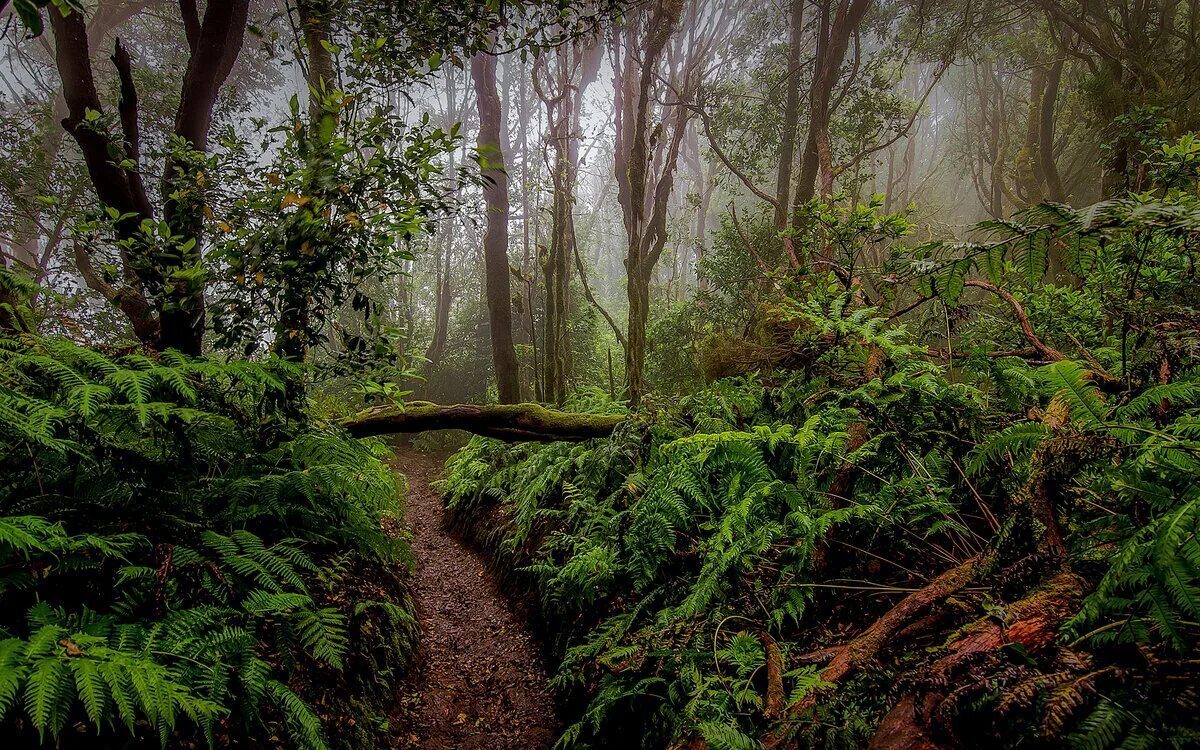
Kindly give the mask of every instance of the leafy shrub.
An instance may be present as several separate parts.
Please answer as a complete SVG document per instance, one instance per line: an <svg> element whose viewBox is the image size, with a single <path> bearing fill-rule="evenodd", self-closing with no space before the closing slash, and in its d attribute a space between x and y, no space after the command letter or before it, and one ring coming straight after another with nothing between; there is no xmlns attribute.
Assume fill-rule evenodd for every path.
<svg viewBox="0 0 1200 750"><path fill-rule="evenodd" d="M346 683L342 670L369 662L403 663L416 630L401 585L377 586L378 601L347 588L353 576L407 561L407 545L385 527L400 514L401 488L378 443L351 440L337 431L286 423L271 406L281 402L291 367L281 362L254 363L191 359L169 351L156 359L134 354L111 356L59 339L22 336L0 339L0 600L0 709L7 733L39 743L83 732L117 744L124 732L140 743L173 745L195 735L211 746L283 735L292 747L326 748L331 738L315 705L324 681ZM355 692L382 697L380 686L362 684Z"/></svg>
<svg viewBox="0 0 1200 750"><path fill-rule="evenodd" d="M697 734L714 747L754 747L765 726L762 681L768 658L787 664L808 645L806 631L830 600L814 582L814 570L832 564L824 539L837 527L849 542L863 535L906 559L928 557L930 547L973 544L972 529L950 497L959 483L953 458L966 459L973 415L979 413L982 395L968 387L947 383L937 368L916 360L901 331L880 332L878 317L867 313L841 319L837 299L792 308L788 314L806 317L813 328L842 331L848 344L828 355L839 366L882 344L898 361L896 373L853 390L833 389L825 379L791 379L769 385L754 377L719 381L667 410L630 419L611 440L583 444L509 445L478 437L449 460L443 485L450 509L461 517L494 519L490 509L498 503L504 518L495 547L507 564L523 565L524 581L538 592L548 622L559 623L560 668L552 684L566 694L579 696L584 705L559 742L564 747L607 746L659 747ZM819 687L818 669L796 665L782 670L782 688L793 701ZM851 499L830 496L831 485L849 465L860 468L860 490ZM864 420L871 424L872 439L852 445L852 424Z"/></svg>

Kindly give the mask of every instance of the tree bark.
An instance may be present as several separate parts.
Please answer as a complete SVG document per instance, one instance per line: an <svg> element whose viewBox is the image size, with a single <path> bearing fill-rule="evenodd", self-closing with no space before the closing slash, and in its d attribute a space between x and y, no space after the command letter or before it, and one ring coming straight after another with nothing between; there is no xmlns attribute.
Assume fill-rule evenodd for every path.
<svg viewBox="0 0 1200 750"><path fill-rule="evenodd" d="M279 357L303 363L312 344L311 307L314 302L311 296L311 263L303 251L304 246L311 241L306 235L309 228L320 225L325 219L314 208L318 194L325 190L333 159L330 148L339 119L338 110L328 107L327 94L335 81L334 60L327 46L329 40L330 12L311 0L300 0L298 7L306 65L305 69L308 92L308 120L305 145L306 175L303 191L311 200L299 208L294 221L290 224L285 246L286 262L293 264L294 271L285 275L281 292L281 307L272 348ZM293 402L300 397L299 392L291 394Z"/></svg>
<svg viewBox="0 0 1200 750"><path fill-rule="evenodd" d="M508 248L509 203L506 161L501 145L502 114L496 81L496 58L487 52L479 52L471 59L471 72L476 92L480 125L478 144L481 159L485 161L483 191L487 212L487 222L483 242L486 283L486 298L489 321L492 356L499 399L503 403L514 403L520 401L519 371L513 342L511 293Z"/></svg>
<svg viewBox="0 0 1200 750"><path fill-rule="evenodd" d="M799 176L796 185L795 205L800 206L816 195L817 179L821 176L822 196L832 193L832 173L830 169L830 119L832 114L830 105L833 91L840 79L841 68L852 35L856 33L872 0L839 0L835 13L831 13L830 3L822 7L818 28L816 67L810 90L808 133Z"/></svg>
<svg viewBox="0 0 1200 750"><path fill-rule="evenodd" d="M573 368L571 343L569 333L571 261L576 254L577 239L573 215L577 189L581 111L583 94L599 72L600 48L594 44L577 42L557 49L552 70L548 54L533 64L533 86L545 106L549 125L547 137L554 154L551 170L553 190L551 210L551 237L545 256L543 269L546 289L543 352L545 367L545 400L559 404L565 399Z"/></svg>
<svg viewBox="0 0 1200 750"><path fill-rule="evenodd" d="M66 16L52 6L48 15L54 32L56 66L60 75L67 114L61 125L74 139L80 148L91 184L101 204L113 208L123 217L116 222L114 228L119 239L137 244L141 221L154 218L135 200L128 173L111 160L109 149L113 145L106 134L87 121L89 111L98 113L103 111L97 91L90 60L90 40L82 13L74 12ZM89 287L105 296L107 300L117 305L129 318L135 334L144 345L157 348L160 344L158 317L153 316L139 276L130 263L131 250L123 248L121 254L125 285L118 297L93 269L88 255L76 246L75 257L80 271Z"/></svg>
<svg viewBox="0 0 1200 750"><path fill-rule="evenodd" d="M575 175L569 154L572 88L574 67L570 48L560 47L555 54L556 67L553 88L549 88L549 64L546 57L534 62L533 75L534 87L545 106L549 125L547 136L554 154L551 167L551 180L553 191L551 206L551 235L542 263L545 291L545 310L543 326L544 399L552 403L560 403L566 398L571 369L571 351L569 333L569 299L570 261L574 241L571 215L574 193Z"/></svg>
<svg viewBox="0 0 1200 750"><path fill-rule="evenodd" d="M623 211L627 245L625 264L627 280L628 318L626 342L626 395L631 405L637 407L644 392L645 331L648 319L650 279L666 240L665 228L667 203L670 197L678 155L692 110L681 101L674 102L675 112L665 117L652 139L650 124L651 95L665 48L681 16L682 0L659 0L647 20L644 40L640 40L638 20L631 21L623 30L625 53L623 61L618 60L618 73L614 78L616 84L617 138L614 161L618 183L618 199ZM667 145L662 151L658 177L655 181L656 154L651 151L654 146L664 147L659 128L665 131L670 120L674 120ZM635 52L642 41L640 56ZM615 53L620 57L619 42Z"/></svg>
<svg viewBox="0 0 1200 750"><path fill-rule="evenodd" d="M1052 65L1046 75L1044 91L1040 102L1039 141L1038 159L1047 190L1047 196L1050 201L1062 203L1067 201L1067 197L1055 159L1055 109L1065 61L1060 57Z"/></svg>
<svg viewBox="0 0 1200 750"><path fill-rule="evenodd" d="M440 405L417 402L401 408L385 407L367 411L340 422L354 437L361 437L442 429L457 429L509 441L578 441L609 436L626 417L621 415L581 414L556 411L531 403L488 405Z"/></svg>
<svg viewBox="0 0 1200 750"><path fill-rule="evenodd" d="M192 273L202 262L200 245L204 200L192 160L169 159L164 167L162 190L164 217L176 237L167 250L147 247L140 235L141 222L155 219L140 174L137 122L137 99L128 56L119 44L113 58L121 83L119 110L124 142L116 141L88 120L89 112L103 113L91 65L89 35L81 11L65 16L53 5L48 12L55 39L55 57L68 113L62 124L80 146L91 183L101 203L118 211L124 218L116 221L115 232L128 245L121 250L126 287L116 296L104 295L126 312L156 310L155 320L131 319L136 334L145 345L155 348L175 348L189 354L200 354L205 324L203 275ZM215 100L239 53L246 24L249 0L211 0L200 25L185 2L181 7L192 53L185 73L175 121L175 133L196 152L206 152ZM89 286L100 291L86 253L75 255L87 266L79 268ZM113 157L113 149L136 162L131 170L123 167ZM127 303L130 294L140 298Z"/></svg>
<svg viewBox="0 0 1200 750"><path fill-rule="evenodd" d="M789 14L790 30L786 87L787 92L785 103L780 155L776 184L776 202L774 208L774 219L776 230L782 232L787 229L794 155L798 130L800 89L800 66L802 46L804 0L792 0ZM790 238L784 241L790 243Z"/></svg>
<svg viewBox="0 0 1200 750"><path fill-rule="evenodd" d="M201 247L205 199L196 161L168 159L163 170L163 216L177 239L169 260L158 271L163 292L156 300L161 326L161 346L194 355L201 353L206 318L204 277L176 275L197 269L203 262ZM249 0L209 0L184 77L175 122L175 132L190 149L202 154L207 152L213 113L220 90L231 71L241 49L247 21Z"/></svg>

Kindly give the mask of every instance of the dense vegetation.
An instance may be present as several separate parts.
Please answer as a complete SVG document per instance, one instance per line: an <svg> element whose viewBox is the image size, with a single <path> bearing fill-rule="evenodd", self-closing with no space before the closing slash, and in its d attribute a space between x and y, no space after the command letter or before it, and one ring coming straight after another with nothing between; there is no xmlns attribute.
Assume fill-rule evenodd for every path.
<svg viewBox="0 0 1200 750"><path fill-rule="evenodd" d="M1191 748L1200 740L1200 4L1175 0L785 0L497 0L389 2L378 0L0 0L0 745L18 747L441 748L448 736L502 749L540 744L487 721L517 707L505 671L448 637L456 657L430 668L432 633L473 603L431 609L410 542L424 511L474 544L518 608L476 623L482 654L513 653L525 605L541 642L562 726L536 718L557 747L693 750L1044 748ZM420 553L460 556L444 570L491 585L471 551L430 546L427 525ZM422 446L447 459L434 494L413 455ZM392 432L472 431L420 436L397 451ZM429 714L456 732L417 736ZM406 468L418 474L413 503L405 521Z"/></svg>
<svg viewBox="0 0 1200 750"><path fill-rule="evenodd" d="M914 733L969 747L1189 747L1199 740L1193 659L1200 609L1200 421L1200 381L1194 368L1197 195L1170 190L1164 203L1142 196L1077 211L1046 205L1009 222L981 225L994 238L986 243L898 250L898 269L940 258L918 284L967 315L954 369L933 362L908 323L860 301L834 277L801 280L764 311L763 331L755 341L791 366L719 380L673 406L642 409L607 442L510 447L479 437L450 459L444 487L452 510L540 602L560 660L556 685L576 702L563 747L596 746L749 748L793 738L806 747L856 747ZM995 282L1017 290L1016 310L1038 324L1039 365L996 352L1024 338L965 300L963 271L984 268ZM1041 283L1049 248L1059 248L1075 278L1063 285Z"/></svg>
<svg viewBox="0 0 1200 750"><path fill-rule="evenodd" d="M0 339L0 397L5 515L0 518L5 638L0 644L0 703L15 741L80 738L94 730L116 746L126 746L126 732L148 745L229 744L235 738L283 738L290 747L325 747L332 736L348 744L374 746L374 733L386 727L391 675L408 660L417 634L402 578L409 556L398 527L403 490L380 443L351 440L337 431L287 423L279 415L290 364L223 362L168 353L155 360L136 353L113 356L60 339L13 334Z"/></svg>

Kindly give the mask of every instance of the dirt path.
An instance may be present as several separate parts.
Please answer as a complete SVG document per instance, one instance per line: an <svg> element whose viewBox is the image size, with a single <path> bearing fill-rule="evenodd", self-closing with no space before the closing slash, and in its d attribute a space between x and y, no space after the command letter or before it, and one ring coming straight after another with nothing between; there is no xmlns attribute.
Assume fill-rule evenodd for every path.
<svg viewBox="0 0 1200 750"><path fill-rule="evenodd" d="M559 726L551 697L545 688L546 676L540 654L525 625L491 578L477 552L443 527L442 500L429 484L441 476L444 457L401 447L392 465L406 475L410 486L407 517L414 531L413 548L418 563L413 588L422 628L422 649L416 669L400 690L398 708L393 720L401 738L399 747L426 750L543 750L553 744Z"/></svg>

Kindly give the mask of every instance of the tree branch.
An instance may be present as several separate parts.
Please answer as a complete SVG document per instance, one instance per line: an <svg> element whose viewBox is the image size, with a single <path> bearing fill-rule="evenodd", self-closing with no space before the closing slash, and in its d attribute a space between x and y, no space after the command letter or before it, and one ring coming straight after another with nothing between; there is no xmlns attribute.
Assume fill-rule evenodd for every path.
<svg viewBox="0 0 1200 750"><path fill-rule="evenodd" d="M964 286L980 288L990 292L1004 300L1012 309L1017 319L1025 338L1038 353L1048 360L1053 361L1058 361L1066 359L1065 355L1043 342L1034 331L1024 307L1010 292L987 281L969 279L964 282Z"/></svg>
<svg viewBox="0 0 1200 750"><path fill-rule="evenodd" d="M627 339L613 318L594 296L589 285L586 271L577 242L571 243L573 247L576 266L579 274L585 298L596 308L608 323L622 347L627 348Z"/></svg>
<svg viewBox="0 0 1200 750"><path fill-rule="evenodd" d="M188 141L196 151L206 151L215 102L220 89L231 71L242 45L248 11L249 0L210 0L205 11L203 22L199 28L194 52L191 56L184 78L179 105L176 116L175 133Z"/></svg>
<svg viewBox="0 0 1200 750"><path fill-rule="evenodd" d="M80 146L93 185L102 204L112 207L122 214L141 214L135 202L124 170L113 164L109 154L110 138L97 124L87 120L88 112L102 112L90 61L88 37L82 14L77 11L65 16L53 5L48 12L54 35L56 61L62 83L68 115L61 123ZM118 230L125 234L134 232L141 219L151 217L143 215L137 219L119 222Z"/></svg>
<svg viewBox="0 0 1200 750"><path fill-rule="evenodd" d="M126 170L131 196L143 216L152 216L153 210L140 171L140 134L138 122L138 96L132 74L130 56L118 37L116 41L112 61L117 70L120 82L120 97L118 109L128 157L136 164L133 169Z"/></svg>
<svg viewBox="0 0 1200 750"><path fill-rule="evenodd" d="M160 325L158 320L153 314L140 286L134 282L129 282L119 289L106 282L95 269L85 246L80 242L74 242L73 247L73 254L76 267L89 288L100 294L110 303L122 311L130 321L135 335L144 344L153 345L159 339Z"/></svg>
<svg viewBox="0 0 1200 750"><path fill-rule="evenodd" d="M714 137L711 128L711 119L705 110L697 104L682 104L699 116L704 127L705 134L710 146L722 164L734 174L752 194L777 210L778 206L777 199L758 188L742 171L731 162Z"/></svg>
<svg viewBox="0 0 1200 750"><path fill-rule="evenodd" d="M188 45L193 56L196 52L199 41L201 27L196 2L196 0L179 0L179 6Z"/></svg>

